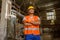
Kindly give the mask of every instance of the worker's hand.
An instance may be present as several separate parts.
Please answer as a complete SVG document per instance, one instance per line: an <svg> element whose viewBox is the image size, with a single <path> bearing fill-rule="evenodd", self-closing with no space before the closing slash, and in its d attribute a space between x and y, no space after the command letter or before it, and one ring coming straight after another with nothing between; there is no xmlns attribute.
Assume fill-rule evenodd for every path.
<svg viewBox="0 0 60 40"><path fill-rule="evenodd" d="M32 21L34 22L30 22L35 25L37 25L41 23L39 22Z"/></svg>
<svg viewBox="0 0 60 40"><path fill-rule="evenodd" d="M38 24L35 22L30 22L33 24Z"/></svg>
<svg viewBox="0 0 60 40"><path fill-rule="evenodd" d="M23 23L26 25L33 25L30 23Z"/></svg>

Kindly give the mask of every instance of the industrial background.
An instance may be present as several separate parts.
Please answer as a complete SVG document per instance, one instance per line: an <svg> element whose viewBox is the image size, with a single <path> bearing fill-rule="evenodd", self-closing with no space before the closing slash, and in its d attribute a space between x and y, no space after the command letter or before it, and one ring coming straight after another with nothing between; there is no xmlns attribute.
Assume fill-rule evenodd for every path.
<svg viewBox="0 0 60 40"><path fill-rule="evenodd" d="M22 20L25 15L27 15L27 10L28 6L33 5L35 8L35 15L38 15L41 19L41 26L40 24L41 28L41 40L60 40L60 0L0 0L0 40L24 40L23 29L24 29L23 26ZM16 19L14 21L16 22L12 22L12 18L7 16L12 15L12 13L15 13L16 15ZM14 26L12 26L13 23ZM12 24L11 25L11 23L12 23Z"/></svg>

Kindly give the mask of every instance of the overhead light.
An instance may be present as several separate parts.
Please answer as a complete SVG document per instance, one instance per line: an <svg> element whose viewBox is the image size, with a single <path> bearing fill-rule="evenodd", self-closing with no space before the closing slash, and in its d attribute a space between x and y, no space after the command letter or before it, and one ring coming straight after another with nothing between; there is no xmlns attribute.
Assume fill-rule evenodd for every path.
<svg viewBox="0 0 60 40"><path fill-rule="evenodd" d="M30 3L31 4L32 4L31 0Z"/></svg>

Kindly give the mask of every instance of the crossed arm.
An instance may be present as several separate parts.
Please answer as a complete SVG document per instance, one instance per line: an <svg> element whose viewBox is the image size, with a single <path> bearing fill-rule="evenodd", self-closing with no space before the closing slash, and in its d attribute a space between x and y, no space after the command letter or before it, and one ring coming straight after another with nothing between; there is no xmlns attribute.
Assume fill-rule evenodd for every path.
<svg viewBox="0 0 60 40"><path fill-rule="evenodd" d="M33 25L31 24L36 25L40 25L41 23L40 19L39 17L37 21L32 21L29 23L28 23L23 20L24 25Z"/></svg>
<svg viewBox="0 0 60 40"><path fill-rule="evenodd" d="M37 25L41 24L41 21L39 20L36 22L31 22L32 24Z"/></svg>

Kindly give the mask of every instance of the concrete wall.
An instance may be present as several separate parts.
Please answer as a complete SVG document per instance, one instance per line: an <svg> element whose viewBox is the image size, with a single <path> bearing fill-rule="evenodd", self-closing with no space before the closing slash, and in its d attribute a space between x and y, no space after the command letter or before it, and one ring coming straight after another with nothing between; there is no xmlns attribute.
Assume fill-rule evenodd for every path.
<svg viewBox="0 0 60 40"><path fill-rule="evenodd" d="M9 1L11 0L2 0L2 7L1 16L1 20L0 31L0 40L5 40L6 35L7 31L6 33L7 29L7 19L8 9L9 11L8 7L8 3L11 3Z"/></svg>

